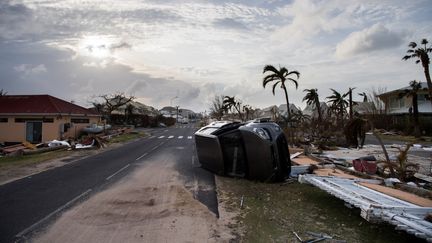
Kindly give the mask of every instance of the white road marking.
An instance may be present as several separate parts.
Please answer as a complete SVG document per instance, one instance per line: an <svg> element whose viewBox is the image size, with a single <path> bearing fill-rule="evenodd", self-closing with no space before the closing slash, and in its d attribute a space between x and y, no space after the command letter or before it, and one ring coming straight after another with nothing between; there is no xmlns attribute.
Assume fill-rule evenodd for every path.
<svg viewBox="0 0 432 243"><path fill-rule="evenodd" d="M127 165L123 167L117 171L113 174L106 178L106 180L109 180L117 174L119 173L130 166L130 164L127 164Z"/></svg>
<svg viewBox="0 0 432 243"><path fill-rule="evenodd" d="M155 136L150 136L149 139L157 137Z"/></svg>
<svg viewBox="0 0 432 243"><path fill-rule="evenodd" d="M32 231L40 225L56 214L68 207L72 204L88 194L92 191L92 189L88 189L88 190L79 195L68 202L62 206L57 209L46 216L29 227L20 232L16 235L17 238L21 238L22 237L28 233Z"/></svg>
<svg viewBox="0 0 432 243"><path fill-rule="evenodd" d="M192 136L188 136L187 139L192 139Z"/></svg>
<svg viewBox="0 0 432 243"><path fill-rule="evenodd" d="M144 154L137 158L136 161L139 160L148 154L149 153L144 153Z"/></svg>
<svg viewBox="0 0 432 243"><path fill-rule="evenodd" d="M167 130L169 129L165 130L163 131L165 132L169 131Z"/></svg>
<svg viewBox="0 0 432 243"><path fill-rule="evenodd" d="M179 136L178 139L182 139L183 137L184 136Z"/></svg>
<svg viewBox="0 0 432 243"><path fill-rule="evenodd" d="M157 137L160 139L166 137L164 136L159 136L161 137Z"/></svg>
<svg viewBox="0 0 432 243"><path fill-rule="evenodd" d="M170 135L172 136L167 137L170 139L174 137L175 136Z"/></svg>
<svg viewBox="0 0 432 243"><path fill-rule="evenodd" d="M194 165L195 158L196 157L192 156L192 165Z"/></svg>

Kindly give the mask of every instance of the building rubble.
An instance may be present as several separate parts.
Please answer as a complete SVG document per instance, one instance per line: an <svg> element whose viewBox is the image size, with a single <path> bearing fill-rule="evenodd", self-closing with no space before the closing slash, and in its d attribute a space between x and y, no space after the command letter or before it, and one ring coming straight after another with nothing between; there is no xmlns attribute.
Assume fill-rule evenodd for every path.
<svg viewBox="0 0 432 243"><path fill-rule="evenodd" d="M395 230L401 230L432 243L432 224L430 220L432 213L432 201L430 196L432 192L428 191L429 198L421 197L415 194L393 188L393 184L388 182L397 182L398 180L388 180L384 183L384 179L378 176L359 172L354 170L352 166L352 161L360 157L371 156L375 156L378 160L383 159L382 151L379 146L371 145L367 145L363 150L342 148L334 151L324 151L319 156L315 154L311 156L307 156L296 153L294 158L290 158L294 164L291 176L298 176L299 183L307 183L317 187L344 201L349 205L360 209L362 217L368 221L374 223L384 222L395 226ZM411 155L407 159L420 163L419 164L424 177L429 178L430 170L431 161L427 158ZM397 150L396 146L388 146L390 156L395 156ZM428 181L423 181L422 185L428 183ZM390 184L390 187L383 185Z"/></svg>

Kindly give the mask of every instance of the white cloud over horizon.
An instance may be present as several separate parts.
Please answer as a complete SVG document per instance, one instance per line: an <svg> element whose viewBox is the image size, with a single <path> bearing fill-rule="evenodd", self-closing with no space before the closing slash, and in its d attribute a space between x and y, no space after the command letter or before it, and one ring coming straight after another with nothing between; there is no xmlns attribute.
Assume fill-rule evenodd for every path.
<svg viewBox="0 0 432 243"><path fill-rule="evenodd" d="M214 95L234 95L250 105L261 108L274 104L284 104L284 98L281 92L273 96L270 89L262 89L262 68L267 64L279 65L301 72L298 91L288 84L290 101L302 107L303 88L317 88L322 99L330 94L329 87L345 92L350 87L357 87L358 92L381 86L390 89L406 86L413 79L424 80L421 68L413 62L400 61L410 41L418 41L423 38L432 39L431 15L432 3L426 0L404 1L400 0L330 1L313 0L275 1L195 1L173 0L164 2L128 0L124 1L100 0L82 2L67 0L51 1L29 0L13 0L0 3L0 73L0 88L11 94L47 93L88 106L90 97L105 93L126 92L157 108L170 105L173 96L177 105L199 111L207 110Z"/></svg>
<svg viewBox="0 0 432 243"><path fill-rule="evenodd" d="M380 23L379 23L367 28L356 32L352 32L346 39L336 45L336 55L339 57L346 57L362 53L367 53L372 52L378 50L389 49L393 48L398 47L403 43L404 35L403 33L399 33L393 32L388 29Z"/></svg>

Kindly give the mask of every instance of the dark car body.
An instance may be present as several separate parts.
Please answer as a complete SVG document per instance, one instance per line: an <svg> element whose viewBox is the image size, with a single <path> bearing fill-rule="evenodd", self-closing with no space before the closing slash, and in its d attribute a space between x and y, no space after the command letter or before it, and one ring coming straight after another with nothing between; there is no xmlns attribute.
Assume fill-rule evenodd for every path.
<svg viewBox="0 0 432 243"><path fill-rule="evenodd" d="M289 175L291 167L290 156L288 149L288 145L284 134L279 126L275 123L262 119L245 123L229 122L214 122L209 125L202 128L195 133L195 139L197 154L202 167L217 174L239 177L263 181L281 181Z"/></svg>

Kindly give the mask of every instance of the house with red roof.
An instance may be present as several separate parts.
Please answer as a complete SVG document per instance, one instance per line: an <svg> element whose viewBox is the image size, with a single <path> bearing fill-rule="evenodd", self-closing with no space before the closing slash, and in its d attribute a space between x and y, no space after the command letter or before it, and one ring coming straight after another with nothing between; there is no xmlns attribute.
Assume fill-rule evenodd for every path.
<svg viewBox="0 0 432 243"><path fill-rule="evenodd" d="M7 143L27 141L33 143L39 143L49 141L56 139L59 140L69 138L76 138L84 127L94 123L99 123L101 119L101 115L93 111L77 105L49 95L4 95L0 97L0 143Z"/></svg>

